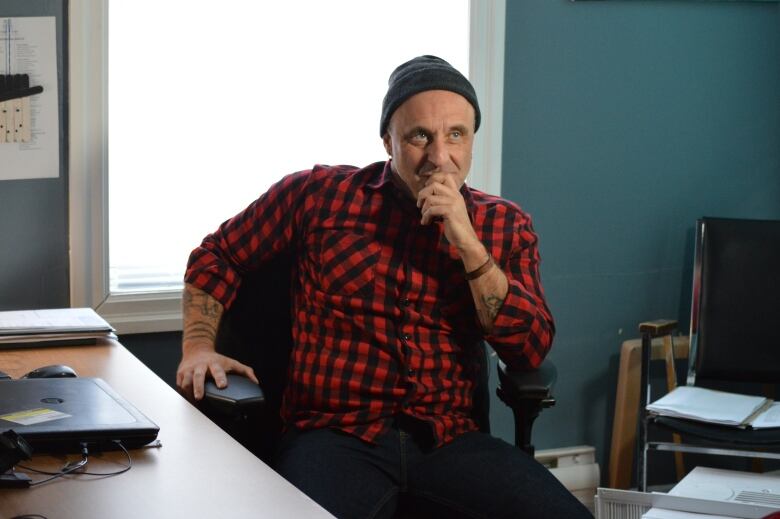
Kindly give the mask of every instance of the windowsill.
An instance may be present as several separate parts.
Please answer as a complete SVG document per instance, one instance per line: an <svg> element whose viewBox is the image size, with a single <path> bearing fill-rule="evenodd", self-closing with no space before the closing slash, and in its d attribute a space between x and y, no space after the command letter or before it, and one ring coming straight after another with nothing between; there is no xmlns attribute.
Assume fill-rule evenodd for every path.
<svg viewBox="0 0 780 519"><path fill-rule="evenodd" d="M181 289L163 292L112 294L95 309L99 314L114 327L119 335L156 332L178 331L182 330L181 295Z"/></svg>

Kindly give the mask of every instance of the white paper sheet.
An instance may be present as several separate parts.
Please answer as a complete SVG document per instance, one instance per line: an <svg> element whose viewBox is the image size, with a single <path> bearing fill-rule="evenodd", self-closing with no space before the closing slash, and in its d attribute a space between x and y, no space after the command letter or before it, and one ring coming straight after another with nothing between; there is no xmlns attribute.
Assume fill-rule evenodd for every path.
<svg viewBox="0 0 780 519"><path fill-rule="evenodd" d="M65 308L63 309L49 309L0 312L0 340L4 336L13 336L23 334L45 334L68 333L101 332L110 332L114 329L91 308Z"/></svg>
<svg viewBox="0 0 780 519"><path fill-rule="evenodd" d="M0 18L0 74L29 74L31 86L43 86L43 92L29 97L31 110L31 141L26 143L10 142L0 143L0 180L43 178L59 177L59 124L56 49L56 26L54 17L15 17L11 18Z"/></svg>
<svg viewBox="0 0 780 519"><path fill-rule="evenodd" d="M728 516L704 514L655 508L652 508L642 516L642 519L736 519L732 516Z"/></svg>
<svg viewBox="0 0 780 519"><path fill-rule="evenodd" d="M780 427L780 403L774 402L767 410L760 414L751 422L751 426L755 429L768 428L775 428Z"/></svg>
<svg viewBox="0 0 780 519"><path fill-rule="evenodd" d="M706 422L737 426L743 424L758 410L768 403L767 398L716 391L698 387L686 386L679 386L660 399L647 406L648 410L662 415L697 420Z"/></svg>

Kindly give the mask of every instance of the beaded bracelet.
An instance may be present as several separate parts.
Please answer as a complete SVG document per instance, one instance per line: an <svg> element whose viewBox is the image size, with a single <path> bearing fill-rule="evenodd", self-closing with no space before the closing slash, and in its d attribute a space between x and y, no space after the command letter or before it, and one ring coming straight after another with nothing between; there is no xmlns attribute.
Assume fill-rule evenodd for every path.
<svg viewBox="0 0 780 519"><path fill-rule="evenodd" d="M475 270L465 273L465 279L470 281L478 278L488 272L492 267L494 262L493 261L492 255L489 255L487 260L479 267Z"/></svg>

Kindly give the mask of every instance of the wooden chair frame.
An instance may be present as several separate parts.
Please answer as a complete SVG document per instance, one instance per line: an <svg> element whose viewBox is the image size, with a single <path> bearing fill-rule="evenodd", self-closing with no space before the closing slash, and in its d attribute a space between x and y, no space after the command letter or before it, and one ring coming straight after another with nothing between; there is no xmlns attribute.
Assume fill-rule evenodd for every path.
<svg viewBox="0 0 780 519"><path fill-rule="evenodd" d="M610 488L627 489L631 487L637 443L637 437L641 388L642 345L640 337L622 342L621 346L608 472L608 484ZM652 361L664 360L667 390L672 391L677 385L675 366L675 360L687 360L689 352L689 338L685 336L666 336L653 339L650 355ZM682 453L675 453L675 466L678 479L685 474ZM674 441L679 443L679 438L675 436Z"/></svg>

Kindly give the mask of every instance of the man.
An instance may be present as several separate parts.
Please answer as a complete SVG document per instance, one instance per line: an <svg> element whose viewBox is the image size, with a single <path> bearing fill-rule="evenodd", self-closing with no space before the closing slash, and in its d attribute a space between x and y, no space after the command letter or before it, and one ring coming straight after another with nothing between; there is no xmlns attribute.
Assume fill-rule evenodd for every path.
<svg viewBox="0 0 780 519"><path fill-rule="evenodd" d="M214 338L222 311L232 303L242 275L285 251L294 256L293 347L282 412L287 428L275 467L286 478L338 517L391 517L400 492L409 492L438 506L443 517L589 517L588 511L539 464L515 447L478 431L471 415L481 340L486 340L510 367L537 368L549 349L555 329L539 281L537 244L529 217L514 204L467 187L464 182L471 166L473 139L481 118L473 85L445 61L433 56L421 56L399 66L391 76L381 115L380 134L390 160L362 168L321 166L285 177L240 214L225 223L192 253L185 278L183 355L176 381L184 393L202 399L204 378L211 375L219 388L226 384L225 372L237 372L257 381L251 368L214 352Z"/></svg>

